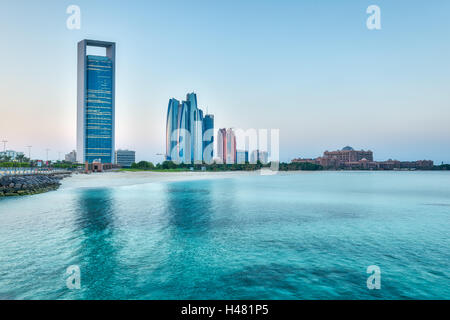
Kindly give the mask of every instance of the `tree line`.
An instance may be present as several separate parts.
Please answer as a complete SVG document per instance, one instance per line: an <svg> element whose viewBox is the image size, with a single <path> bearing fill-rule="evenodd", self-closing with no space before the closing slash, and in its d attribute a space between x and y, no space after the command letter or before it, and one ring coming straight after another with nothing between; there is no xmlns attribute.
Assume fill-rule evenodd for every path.
<svg viewBox="0 0 450 320"><path fill-rule="evenodd" d="M131 169L144 170L180 170L186 171L190 170L199 171L253 171L271 167L271 163L263 164L259 161L253 164L248 162L243 164L221 164L217 163L209 164L184 164L186 163L177 164L172 161L165 161L155 165L151 162L145 161L139 161L141 162L131 164ZM278 171L296 171L301 170L314 171L324 169L321 165L309 163L280 163Z"/></svg>

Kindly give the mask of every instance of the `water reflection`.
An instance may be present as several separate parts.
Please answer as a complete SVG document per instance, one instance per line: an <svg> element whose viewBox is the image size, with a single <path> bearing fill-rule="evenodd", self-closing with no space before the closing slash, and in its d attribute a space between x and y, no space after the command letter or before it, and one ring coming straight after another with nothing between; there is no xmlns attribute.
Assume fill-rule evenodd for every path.
<svg viewBox="0 0 450 320"><path fill-rule="evenodd" d="M167 183L165 192L166 196L166 210L169 223L174 232L179 233L194 233L199 235L205 233L210 229L211 221L212 209L214 205L212 194L212 188L213 182L207 181L188 183Z"/></svg>
<svg viewBox="0 0 450 320"><path fill-rule="evenodd" d="M105 189L87 189L81 191L78 198L78 204L76 212L77 216L75 221L75 225L81 235L82 240L80 244L78 255L80 264L82 279L82 288L83 298L90 299L95 299L102 296L114 296L113 292L114 287L112 279L116 273L120 271L117 260L117 254L119 247L115 240L114 209L114 197L113 190Z"/></svg>

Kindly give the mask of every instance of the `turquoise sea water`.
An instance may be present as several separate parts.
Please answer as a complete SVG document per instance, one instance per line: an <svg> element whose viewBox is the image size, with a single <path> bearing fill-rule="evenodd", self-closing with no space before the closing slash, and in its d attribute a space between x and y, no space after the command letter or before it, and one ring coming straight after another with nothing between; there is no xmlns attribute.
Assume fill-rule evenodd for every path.
<svg viewBox="0 0 450 320"><path fill-rule="evenodd" d="M446 172L314 172L264 176L248 175L193 181L144 183L112 187L70 188L70 178L59 191L33 196L0 200L0 299L413 299L450 299L450 174ZM66 267L77 264L81 271L81 290L69 290L66 286ZM381 290L368 290L366 268L375 264L381 268Z"/></svg>

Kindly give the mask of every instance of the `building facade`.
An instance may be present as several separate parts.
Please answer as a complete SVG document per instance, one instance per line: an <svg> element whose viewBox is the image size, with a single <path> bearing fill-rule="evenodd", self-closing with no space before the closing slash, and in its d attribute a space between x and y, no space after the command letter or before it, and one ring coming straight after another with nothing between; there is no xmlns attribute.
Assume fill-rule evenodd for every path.
<svg viewBox="0 0 450 320"><path fill-rule="evenodd" d="M208 164L210 164L213 162L214 152L214 116L210 114L206 114L203 119L203 161Z"/></svg>
<svg viewBox="0 0 450 320"><path fill-rule="evenodd" d="M203 111L198 108L197 97L195 93L189 93L186 97L186 101L183 103L186 103L189 114L188 130L190 134L190 163L202 163L203 159Z"/></svg>
<svg viewBox="0 0 450 320"><path fill-rule="evenodd" d="M369 161L373 161L373 152L369 150L368 151L362 150L355 150L351 147L347 146L342 149L343 150L334 151L328 152L330 151L325 151L323 157L329 159L334 158L342 162L356 162L365 159Z"/></svg>
<svg viewBox="0 0 450 320"><path fill-rule="evenodd" d="M217 139L217 156L220 162L224 164L232 164L236 163L236 137L233 129L227 129L223 128L218 130Z"/></svg>
<svg viewBox="0 0 450 320"><path fill-rule="evenodd" d="M65 155L65 160L66 162L75 163L77 161L76 152L74 149L73 151Z"/></svg>
<svg viewBox="0 0 450 320"><path fill-rule="evenodd" d="M237 150L236 153L236 163L239 164L244 164L249 162L249 152L244 150Z"/></svg>
<svg viewBox="0 0 450 320"><path fill-rule="evenodd" d="M236 137L234 132L231 128L226 130L226 163L229 164L235 164L236 162Z"/></svg>
<svg viewBox="0 0 450 320"><path fill-rule="evenodd" d="M6 157L13 161L17 160L18 157L23 157L24 155L24 153L23 152L19 152L12 150L7 150L0 152L0 158L6 158Z"/></svg>
<svg viewBox="0 0 450 320"><path fill-rule="evenodd" d="M253 150L251 153L250 159L250 163L255 164L259 161L260 162L263 164L267 164L269 155L267 151Z"/></svg>
<svg viewBox="0 0 450 320"><path fill-rule="evenodd" d="M224 127L223 129L219 129L217 135L217 157L220 162L221 163L225 164L226 162L226 158L227 142L226 144L227 131Z"/></svg>
<svg viewBox="0 0 450 320"><path fill-rule="evenodd" d="M83 40L78 43L78 80L77 103L77 162L83 163L88 162L114 163L115 129L115 43L93 40ZM106 56L87 55L87 47L101 47L106 48Z"/></svg>
<svg viewBox="0 0 450 320"><path fill-rule="evenodd" d="M186 95L186 100L181 102L173 98L169 100L166 123L166 160L182 163L202 163L203 159L203 111L197 107L197 97L195 93L190 93Z"/></svg>
<svg viewBox="0 0 450 320"><path fill-rule="evenodd" d="M259 157L259 161L263 164L268 164L269 160L269 153L266 151L259 151L258 155Z"/></svg>
<svg viewBox="0 0 450 320"><path fill-rule="evenodd" d="M126 168L131 166L135 161L135 151L129 150L117 150L115 153L115 164L119 165Z"/></svg>
<svg viewBox="0 0 450 320"><path fill-rule="evenodd" d="M320 165L325 169L354 170L429 170L433 169L434 165L433 161L429 160L409 161L388 160L386 161L373 161L373 151L357 151L350 147L345 147L344 149L337 151L330 152L326 151L323 156L313 159L293 159L292 162L297 163L310 163Z"/></svg>
<svg viewBox="0 0 450 320"><path fill-rule="evenodd" d="M166 160L172 161L170 160L176 161L180 156L179 135L180 130L179 125L179 118L180 104L178 100L172 98L169 101L166 124Z"/></svg>

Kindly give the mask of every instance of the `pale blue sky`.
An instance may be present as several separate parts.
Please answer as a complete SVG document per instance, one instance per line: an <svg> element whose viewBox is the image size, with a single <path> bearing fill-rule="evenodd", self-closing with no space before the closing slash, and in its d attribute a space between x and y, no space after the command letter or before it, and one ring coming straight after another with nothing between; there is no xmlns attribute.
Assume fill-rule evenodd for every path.
<svg viewBox="0 0 450 320"><path fill-rule="evenodd" d="M76 43L86 38L117 42L116 147L136 149L138 159L161 160L155 153L163 152L166 109L169 98L183 99L187 91L196 91L200 105L215 115L216 127L257 128L280 128L281 160L288 161L295 157L317 157L324 151L340 148L346 145L373 150L377 160L392 158L402 160L431 159L437 162L450 162L450 1L362 0L346 1L280 1L113 1L109 0L71 1L54 0L38 1L2 0L0 4L1 67L0 80L0 140L7 139L9 148L26 151L25 145L33 145L32 154L36 157L45 158L45 148L49 148L52 160L75 148L76 128ZM373 3L381 7L382 31L369 31L366 27L366 8ZM66 8L73 3L81 7L81 30L70 31L66 27Z"/></svg>

